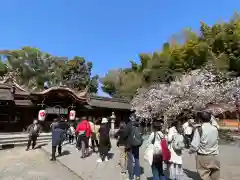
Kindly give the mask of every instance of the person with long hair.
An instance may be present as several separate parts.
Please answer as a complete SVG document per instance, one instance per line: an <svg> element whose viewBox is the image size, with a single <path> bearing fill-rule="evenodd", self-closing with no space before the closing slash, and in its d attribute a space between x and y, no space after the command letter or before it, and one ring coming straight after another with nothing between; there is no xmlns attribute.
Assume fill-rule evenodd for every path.
<svg viewBox="0 0 240 180"><path fill-rule="evenodd" d="M125 122L121 122L120 125L119 130L116 132L115 137L116 138L118 139L117 144L117 146L120 152L119 164L121 168L122 172L122 173L126 173L127 169L127 161L126 144L126 139L124 139L124 131L126 126Z"/></svg>
<svg viewBox="0 0 240 180"><path fill-rule="evenodd" d="M95 146L96 147L98 148L99 146L98 136L98 132L100 128L100 125L97 124L98 120L94 120L93 122L90 122L92 130L91 140L91 144L92 146L93 152L96 152Z"/></svg>
<svg viewBox="0 0 240 180"><path fill-rule="evenodd" d="M154 130L150 135L147 142L149 144L147 145L153 144L154 146L153 160L152 163L151 167L153 176L153 180L164 180L165 178L163 171L163 160L162 153L161 142L164 137L164 135L162 131L162 122L157 120L154 120L153 123L153 130Z"/></svg>

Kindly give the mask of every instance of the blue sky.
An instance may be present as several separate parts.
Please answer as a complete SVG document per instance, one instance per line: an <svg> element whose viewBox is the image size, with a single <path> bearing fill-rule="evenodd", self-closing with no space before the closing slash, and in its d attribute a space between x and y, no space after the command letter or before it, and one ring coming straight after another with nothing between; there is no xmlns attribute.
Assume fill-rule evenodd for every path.
<svg viewBox="0 0 240 180"><path fill-rule="evenodd" d="M200 1L188 0L109 0L12 0L1 1L0 33L1 31L0 49L16 49L22 46L35 46L54 55L73 57L74 55L83 56L88 60L93 62L93 74L98 74L102 76L110 69L129 66L129 60L137 60L137 54L141 52L150 52L161 49L161 45L170 38L173 34L178 32L184 28L189 27L198 30L200 20L212 24L220 20L228 20L234 12L240 10L240 0L202 0ZM99 94L104 95L100 90Z"/></svg>

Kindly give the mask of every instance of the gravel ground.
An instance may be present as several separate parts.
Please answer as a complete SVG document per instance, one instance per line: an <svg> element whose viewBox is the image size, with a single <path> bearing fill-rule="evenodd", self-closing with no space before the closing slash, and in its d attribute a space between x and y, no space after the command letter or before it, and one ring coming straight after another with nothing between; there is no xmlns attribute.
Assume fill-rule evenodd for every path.
<svg viewBox="0 0 240 180"><path fill-rule="evenodd" d="M40 149L32 150L26 152L24 147L20 147L7 150L0 150L0 180L82 180L76 176L66 168L56 162L50 162L47 154Z"/></svg>

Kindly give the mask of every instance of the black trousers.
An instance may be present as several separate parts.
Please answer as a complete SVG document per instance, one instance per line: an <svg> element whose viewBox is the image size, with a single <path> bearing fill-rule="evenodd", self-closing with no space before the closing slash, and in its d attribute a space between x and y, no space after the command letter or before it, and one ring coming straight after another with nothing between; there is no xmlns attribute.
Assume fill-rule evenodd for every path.
<svg viewBox="0 0 240 180"><path fill-rule="evenodd" d="M55 160L56 158L56 152L57 146L52 146L52 159ZM61 156L62 149L61 142L58 146L58 155Z"/></svg>
<svg viewBox="0 0 240 180"><path fill-rule="evenodd" d="M100 158L103 160L101 161L105 161L105 158L108 157L108 153L109 147L107 146L100 146L99 151Z"/></svg>
<svg viewBox="0 0 240 180"><path fill-rule="evenodd" d="M76 144L76 148L79 149L79 142L78 139L79 141L78 135L76 132L75 136Z"/></svg>
<svg viewBox="0 0 240 180"><path fill-rule="evenodd" d="M192 136L190 135L184 135L185 145L186 148L189 148L192 140Z"/></svg>
<svg viewBox="0 0 240 180"><path fill-rule="evenodd" d="M69 143L73 143L74 139L74 136L69 134Z"/></svg>
<svg viewBox="0 0 240 180"><path fill-rule="evenodd" d="M27 149L29 149L32 143L32 148L33 150L36 144L37 139L37 135L31 135L33 136L29 136L27 147Z"/></svg>
<svg viewBox="0 0 240 180"><path fill-rule="evenodd" d="M99 146L98 140L93 140L92 138L91 143L93 151L95 151L95 147L97 146L98 148Z"/></svg>

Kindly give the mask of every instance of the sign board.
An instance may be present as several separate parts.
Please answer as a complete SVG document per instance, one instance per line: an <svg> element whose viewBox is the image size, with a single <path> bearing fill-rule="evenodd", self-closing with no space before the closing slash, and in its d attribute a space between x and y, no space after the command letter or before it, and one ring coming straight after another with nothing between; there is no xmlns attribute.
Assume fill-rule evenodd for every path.
<svg viewBox="0 0 240 180"><path fill-rule="evenodd" d="M49 114L62 114L67 115L68 113L68 108L46 108L46 113Z"/></svg>

